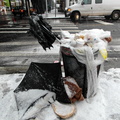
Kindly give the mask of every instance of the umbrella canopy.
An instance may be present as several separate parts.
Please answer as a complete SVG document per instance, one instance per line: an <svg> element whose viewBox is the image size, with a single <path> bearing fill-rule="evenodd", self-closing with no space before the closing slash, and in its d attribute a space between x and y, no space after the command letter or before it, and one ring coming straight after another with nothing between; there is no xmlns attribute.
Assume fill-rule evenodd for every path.
<svg viewBox="0 0 120 120"><path fill-rule="evenodd" d="M32 62L25 76L19 85L14 92L17 93L20 91L24 91L32 89L37 89L48 90L52 92L56 93L56 98L59 102L66 103L71 103L70 100L67 95L65 90L63 82L61 78L62 77L61 72L61 67L60 63L36 63Z"/></svg>
<svg viewBox="0 0 120 120"><path fill-rule="evenodd" d="M38 39L38 41L45 51L47 47L48 48L50 49L50 47L54 47L52 45L56 39L56 38L59 39L60 39L57 34L53 33L52 31L52 27L45 21L41 15L36 14L31 16L30 17L29 21L30 25L30 34L31 32L33 36Z"/></svg>

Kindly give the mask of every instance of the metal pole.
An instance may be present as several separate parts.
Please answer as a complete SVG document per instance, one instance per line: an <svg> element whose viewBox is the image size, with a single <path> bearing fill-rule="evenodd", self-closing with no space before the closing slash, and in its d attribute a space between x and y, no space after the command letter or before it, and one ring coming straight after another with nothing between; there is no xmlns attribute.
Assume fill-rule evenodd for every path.
<svg viewBox="0 0 120 120"><path fill-rule="evenodd" d="M47 0L46 1L46 17L48 17L48 5Z"/></svg>
<svg viewBox="0 0 120 120"><path fill-rule="evenodd" d="M55 1L55 18L56 16L56 0Z"/></svg>
<svg viewBox="0 0 120 120"><path fill-rule="evenodd" d="M69 5L69 0L66 0L66 6L64 7L68 7Z"/></svg>
<svg viewBox="0 0 120 120"><path fill-rule="evenodd" d="M28 16L30 16L30 10L29 1L27 0L27 8Z"/></svg>

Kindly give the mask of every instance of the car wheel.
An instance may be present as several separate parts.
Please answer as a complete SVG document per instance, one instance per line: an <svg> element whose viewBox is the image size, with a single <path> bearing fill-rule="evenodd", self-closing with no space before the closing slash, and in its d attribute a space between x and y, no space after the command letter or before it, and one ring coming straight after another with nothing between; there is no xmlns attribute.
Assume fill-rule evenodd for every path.
<svg viewBox="0 0 120 120"><path fill-rule="evenodd" d="M104 16L106 20L109 20L111 16Z"/></svg>
<svg viewBox="0 0 120 120"><path fill-rule="evenodd" d="M113 11L113 13L111 15L112 20L118 20L120 17L120 12L118 11Z"/></svg>
<svg viewBox="0 0 120 120"><path fill-rule="evenodd" d="M71 20L75 22L80 20L80 13L78 12L74 12L73 14L72 12Z"/></svg>

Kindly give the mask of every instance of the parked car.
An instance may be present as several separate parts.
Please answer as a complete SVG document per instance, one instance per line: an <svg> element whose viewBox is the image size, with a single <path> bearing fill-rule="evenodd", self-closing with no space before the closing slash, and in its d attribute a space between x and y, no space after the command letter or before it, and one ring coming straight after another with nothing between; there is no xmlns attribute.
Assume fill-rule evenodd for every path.
<svg viewBox="0 0 120 120"><path fill-rule="evenodd" d="M13 8L11 9L13 10L11 10L15 17L17 15L24 16L26 14L26 10L21 6L17 6Z"/></svg>
<svg viewBox="0 0 120 120"><path fill-rule="evenodd" d="M76 21L77 21L81 18L80 17L97 16L103 16L107 19L118 20L120 17L120 1L118 0L108 0L110 1L106 0L81 0L76 4L72 5L66 8L65 12L65 16L70 16L71 20Z"/></svg>
<svg viewBox="0 0 120 120"><path fill-rule="evenodd" d="M28 14L28 12L24 7L20 6L15 6L17 7L12 8L12 12L14 15L14 16L18 15L23 16ZM30 14L31 14L36 11L33 7L30 7Z"/></svg>

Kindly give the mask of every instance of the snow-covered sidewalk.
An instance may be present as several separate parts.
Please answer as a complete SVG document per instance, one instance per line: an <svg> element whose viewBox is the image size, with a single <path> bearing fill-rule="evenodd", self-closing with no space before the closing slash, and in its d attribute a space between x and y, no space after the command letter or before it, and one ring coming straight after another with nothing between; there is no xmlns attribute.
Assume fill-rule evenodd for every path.
<svg viewBox="0 0 120 120"><path fill-rule="evenodd" d="M76 109L76 114L72 117L67 120L71 120L115 120L120 120L120 98L119 94L120 88L120 68L115 68L117 69L111 68L106 72L104 71L100 73L99 78L99 83L97 95L88 102L85 100L81 102L77 102L75 103L77 110ZM14 91L24 77L25 74L7 74L3 75L0 75L0 120L22 120L19 118L20 116L24 110L20 109L18 112L17 105L17 104L15 100ZM40 111L39 107L35 111L42 115L42 117L38 116L35 120L59 120L59 119L54 113L50 105L49 107L45 108ZM27 93L25 97L25 93L23 98L27 100L26 101L24 104L24 108L25 110L25 107L31 99L27 99L28 97ZM38 94L35 94L35 90L31 95L37 96L36 99L38 96ZM39 93L39 95L43 95L46 91L44 91ZM36 112L34 111L31 111L31 115L33 114L34 115L32 112ZM37 93L39 92L36 89ZM21 105L23 104L22 102Z"/></svg>

